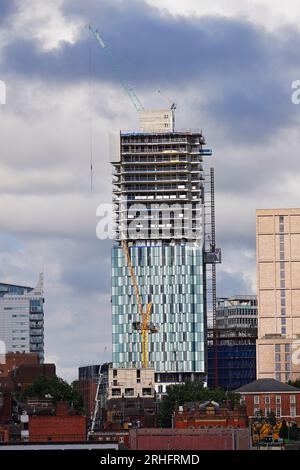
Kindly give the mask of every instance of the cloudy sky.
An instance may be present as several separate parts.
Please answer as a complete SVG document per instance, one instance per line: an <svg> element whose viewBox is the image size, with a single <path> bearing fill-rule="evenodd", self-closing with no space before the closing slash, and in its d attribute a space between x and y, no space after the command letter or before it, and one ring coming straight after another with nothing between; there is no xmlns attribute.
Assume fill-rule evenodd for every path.
<svg viewBox="0 0 300 470"><path fill-rule="evenodd" d="M0 281L34 285L41 271L45 272L45 297L46 359L57 363L59 374L69 380L76 378L77 366L110 359L110 241L99 241L95 234L97 205L111 200L111 174L108 151L108 137L111 131L137 128L137 118L135 110L118 82L95 40L91 40L86 25L92 23L102 32L127 80L132 84L146 107L166 106L155 90L160 89L178 104L177 115L178 127L202 128L209 146L214 149L213 163L216 169L217 237L223 252L223 265L219 268L218 295L229 295L255 292L255 209L261 207L299 207L300 190L299 177L300 107L291 103L291 82L300 78L300 8L298 0L106 0L0 0L0 79L7 84L7 104L0 108ZM90 190L90 169L91 147L94 161L94 189Z"/></svg>

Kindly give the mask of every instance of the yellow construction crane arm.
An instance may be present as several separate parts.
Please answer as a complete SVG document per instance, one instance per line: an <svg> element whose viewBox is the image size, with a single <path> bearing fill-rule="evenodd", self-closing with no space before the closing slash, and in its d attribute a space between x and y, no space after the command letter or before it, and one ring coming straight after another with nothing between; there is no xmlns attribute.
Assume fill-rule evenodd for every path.
<svg viewBox="0 0 300 470"><path fill-rule="evenodd" d="M153 303L152 301L148 303L147 307L146 312L144 312L137 281L127 243L126 241L122 241L122 247L126 257L129 270L137 301L138 305L139 312L141 316L141 321L136 328L141 331L142 339L142 367L147 369L149 365L149 361L148 344L149 340L148 338L149 332L154 333L159 330L153 325L149 325L149 321L151 314Z"/></svg>

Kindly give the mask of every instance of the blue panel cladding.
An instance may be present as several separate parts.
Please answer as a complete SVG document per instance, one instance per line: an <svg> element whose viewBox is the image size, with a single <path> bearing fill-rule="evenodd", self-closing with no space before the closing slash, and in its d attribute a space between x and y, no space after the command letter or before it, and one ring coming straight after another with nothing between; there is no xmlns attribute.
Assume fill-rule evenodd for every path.
<svg viewBox="0 0 300 470"><path fill-rule="evenodd" d="M149 334L149 360L156 372L205 372L204 312L203 289L203 256L201 247L177 246L136 246L130 247L130 254L135 271L144 309L152 299L153 306L150 322L158 326L159 332ZM124 252L121 247L113 247L112 252L112 326L113 358L114 367L141 367L141 332L134 330L133 323L141 320L131 279Z"/></svg>
<svg viewBox="0 0 300 470"><path fill-rule="evenodd" d="M256 380L256 344L238 345L218 345L217 350L218 380L218 386L224 390L234 390L255 380ZM208 388L214 388L214 346L208 346Z"/></svg>

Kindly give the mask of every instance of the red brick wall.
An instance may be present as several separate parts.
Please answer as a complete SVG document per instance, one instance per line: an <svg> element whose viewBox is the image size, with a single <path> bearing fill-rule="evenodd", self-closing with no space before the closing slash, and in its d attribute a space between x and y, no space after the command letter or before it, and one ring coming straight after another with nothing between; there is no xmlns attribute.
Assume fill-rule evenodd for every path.
<svg viewBox="0 0 300 470"><path fill-rule="evenodd" d="M249 417L254 417L254 407L260 408L265 416L266 407L269 407L274 414L276 414L276 406L280 406L280 405L276 405L276 396L281 396L281 411L282 418L280 419L285 419L287 421L296 421L299 426L300 424L300 391L297 393L266 393L268 392L253 394L240 394L245 398L247 413ZM297 417L290 417L290 396L293 395L296 397L296 413ZM259 405L254 405L254 396L259 396ZM265 396L270 396L270 405L265 405Z"/></svg>
<svg viewBox="0 0 300 470"><path fill-rule="evenodd" d="M0 424L10 424L12 420L11 416L12 412L12 405L11 400L12 402L12 397L11 393L3 393L1 398L2 406L0 406Z"/></svg>
<svg viewBox="0 0 300 470"><path fill-rule="evenodd" d="M56 442L77 442L86 440L86 416L30 416L29 421L29 442L47 442L51 441Z"/></svg>
<svg viewBox="0 0 300 470"><path fill-rule="evenodd" d="M27 364L32 365L39 365L39 357L37 353L7 353L6 355L6 359L4 364L0 364L0 373L1 377L9 377L11 373L13 370L21 365Z"/></svg>
<svg viewBox="0 0 300 470"><path fill-rule="evenodd" d="M41 364L37 365L25 364L18 367L13 374L13 379L16 385L23 391L27 386L32 384L38 377L42 376L51 377L55 377L56 373L56 368L55 364Z"/></svg>
<svg viewBox="0 0 300 470"><path fill-rule="evenodd" d="M74 387L77 392L82 396L84 405L86 411L87 417L91 417L94 411L95 403L95 398L97 387L97 383L91 381L85 380L81 380L83 381L77 381L74 383Z"/></svg>
<svg viewBox="0 0 300 470"><path fill-rule="evenodd" d="M192 428L198 428L203 426L210 427L208 426L216 427L220 426L225 428L230 426L235 427L244 427L248 427L248 420L246 414L242 415L237 411L228 411L223 409L210 416L204 412L194 411L195 412L184 411L180 411L175 414L175 428L179 429Z"/></svg>
<svg viewBox="0 0 300 470"><path fill-rule="evenodd" d="M130 449L133 450L212 450L244 450L249 449L250 437L248 429L227 429L211 430L195 429L191 430L185 429L159 429L133 429L129 431Z"/></svg>
<svg viewBox="0 0 300 470"><path fill-rule="evenodd" d="M0 427L0 442L5 442L5 443L9 442L9 431L5 429Z"/></svg>

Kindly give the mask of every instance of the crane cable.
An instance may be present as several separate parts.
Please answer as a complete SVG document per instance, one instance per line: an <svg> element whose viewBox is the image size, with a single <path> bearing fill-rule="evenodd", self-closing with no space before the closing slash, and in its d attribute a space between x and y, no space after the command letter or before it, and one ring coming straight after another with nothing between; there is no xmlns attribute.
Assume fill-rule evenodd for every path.
<svg viewBox="0 0 300 470"><path fill-rule="evenodd" d="M90 160L90 187L92 193L93 191L93 127L92 106L92 40L91 31L89 28L89 111L90 109L89 118L89 132Z"/></svg>

